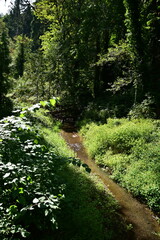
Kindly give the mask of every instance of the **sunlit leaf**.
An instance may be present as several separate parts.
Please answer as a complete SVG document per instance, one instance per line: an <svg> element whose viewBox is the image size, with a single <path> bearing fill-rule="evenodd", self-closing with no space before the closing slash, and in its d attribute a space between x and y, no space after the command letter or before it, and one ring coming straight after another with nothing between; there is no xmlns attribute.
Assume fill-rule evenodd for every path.
<svg viewBox="0 0 160 240"><path fill-rule="evenodd" d="M50 99L50 104L53 106L55 106L56 102L56 100L54 99Z"/></svg>
<svg viewBox="0 0 160 240"><path fill-rule="evenodd" d="M33 200L34 205L35 203L36 205L39 201L39 199L35 198Z"/></svg>
<svg viewBox="0 0 160 240"><path fill-rule="evenodd" d="M6 173L3 177L4 179L10 176L11 173Z"/></svg>

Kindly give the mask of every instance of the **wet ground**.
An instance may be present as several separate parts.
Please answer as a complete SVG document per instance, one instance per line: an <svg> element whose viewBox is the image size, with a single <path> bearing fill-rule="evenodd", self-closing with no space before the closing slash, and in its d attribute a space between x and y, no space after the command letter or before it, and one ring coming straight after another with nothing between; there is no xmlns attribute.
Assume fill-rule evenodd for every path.
<svg viewBox="0 0 160 240"><path fill-rule="evenodd" d="M156 218L152 212L143 204L138 201L134 198L133 199L132 195L109 178L109 176L101 169L89 158L85 149L83 145L81 137L71 128L67 128L67 131L66 129L61 132L62 137L65 139L71 149L74 150L76 156L89 166L92 172L96 174L103 182L106 186L111 192L114 197L118 202L121 207L120 212L122 216L126 221L128 223L132 224L133 228L134 240L156 240L160 239L157 234L160 233L160 225L157 223Z"/></svg>

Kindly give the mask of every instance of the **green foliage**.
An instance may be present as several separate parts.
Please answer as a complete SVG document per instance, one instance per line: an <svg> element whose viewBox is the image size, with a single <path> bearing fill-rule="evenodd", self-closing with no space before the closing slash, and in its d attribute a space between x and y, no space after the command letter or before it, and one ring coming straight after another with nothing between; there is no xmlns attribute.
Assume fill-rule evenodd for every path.
<svg viewBox="0 0 160 240"><path fill-rule="evenodd" d="M135 104L129 112L128 115L129 118L137 119L144 118L153 118L155 117L155 113L153 107L152 107L154 102L152 98L149 96L147 96L147 98L143 100L140 104Z"/></svg>
<svg viewBox="0 0 160 240"><path fill-rule="evenodd" d="M158 140L156 143L152 143L146 144L142 142L138 142L134 147L132 151L132 153L130 157L130 162L131 162L127 169L126 174L123 176L121 181L123 185L124 186L135 194L135 196L139 196L148 203L149 207L158 212L160 212L160 207L159 209L160 204L159 193L160 188L159 184L160 180L159 175L160 177L160 163L159 165L160 154L159 152L160 144Z"/></svg>
<svg viewBox="0 0 160 240"><path fill-rule="evenodd" d="M46 101L40 101L40 104L44 107L48 105L48 102Z"/></svg>
<svg viewBox="0 0 160 240"><path fill-rule="evenodd" d="M36 3L36 15L44 22L48 22L50 26L45 33L41 36L43 53L46 61L48 70L51 76L55 80L52 82L53 92L56 88L59 93L64 99L68 98L72 104L84 105L93 97L97 96L103 88L103 83L106 82L106 78L102 72L107 70L105 65L102 70L95 63L99 60L99 55L107 52L110 40L115 36L115 42L118 42L121 34L119 30L120 25L124 31L124 7L122 1L118 1L116 5L113 4L112 0L108 1L95 1L97 2L89 1L72 1L68 0L64 2L59 3L41 0Z"/></svg>
<svg viewBox="0 0 160 240"><path fill-rule="evenodd" d="M134 58L133 52L131 52L128 46L127 42L120 41L119 44L113 44L113 46L109 48L108 49L108 53L104 55L102 55L97 63L98 65L102 65L102 66L106 64L110 65L110 69L112 76L113 80L114 81L110 83L111 87L109 90L108 88L108 90L113 92L114 94L120 91L122 92L126 91L127 87L131 85L131 83L134 87L136 84L137 79L135 75L136 71L134 68L133 64Z"/></svg>
<svg viewBox="0 0 160 240"><path fill-rule="evenodd" d="M34 118L32 120L32 121L36 121L35 123L43 127L50 128L54 128L54 130L57 124L59 127L59 123L54 121L48 113L48 110L44 108L40 108L36 110L39 110L37 111L32 111L31 115L29 116ZM38 106L40 107L39 103Z"/></svg>
<svg viewBox="0 0 160 240"><path fill-rule="evenodd" d="M14 236L19 240L20 236L24 237L30 231L32 231L30 226L35 225L35 231L42 231L53 228L57 229L56 212L59 208L60 201L63 197L63 186L61 185L57 174L59 167L64 164L63 159L57 156L53 151L51 152L42 142L40 135L35 131L33 129L30 122L26 121L21 118L12 116L2 120L0 124L1 132L0 153L1 151L0 160L1 174L0 178L1 184L1 212L2 212L0 224L0 233L2 238Z"/></svg>
<svg viewBox="0 0 160 240"><path fill-rule="evenodd" d="M60 99L59 97L55 98L55 97L51 99L48 100L50 101L40 101L40 104L44 107L46 107L50 109L50 110L56 107L56 105Z"/></svg>
<svg viewBox="0 0 160 240"><path fill-rule="evenodd" d="M0 18L0 118L1 118L10 114L12 109L12 104L10 100L10 99L5 96L8 92L10 86L9 77L9 70L10 72L9 65L11 60L10 58L9 49L8 44L9 46L8 34L7 30L3 21Z"/></svg>
<svg viewBox="0 0 160 240"><path fill-rule="evenodd" d="M25 55L25 60L24 67L23 76L18 79L19 80L14 80L13 83L14 88L11 93L12 97L17 105L21 102L25 102L29 104L33 104L38 102L41 100L51 99L52 97L53 92L52 83L53 79L51 79L50 74L50 73L46 67L45 62L45 60L42 55L41 51L39 51L32 53L31 50L31 40L25 38L25 43L24 47ZM14 51L13 62L15 66L18 52L18 48L15 47L15 53ZM15 74L14 65L13 67L13 74Z"/></svg>
<svg viewBox="0 0 160 240"><path fill-rule="evenodd" d="M126 16L125 22L127 29L127 36L130 46L131 47L133 52L137 58L137 60L142 58L143 48L142 43L143 45L142 37L142 33L141 16L140 12L141 14L140 2L139 0L135 0L134 3L130 0L124 0L124 5L126 9L125 17Z"/></svg>
<svg viewBox="0 0 160 240"><path fill-rule="evenodd" d="M41 0L36 1L33 12L29 1L15 1L12 10L9 15L4 18L11 31L10 37L14 35L18 39L20 34L27 36L25 39L30 39L30 49L27 53L27 58L25 55L28 43L25 41L20 43L18 49L16 45L12 44L11 51L13 57L12 68L12 76L16 77L21 76L18 80L13 81L14 89L11 94L17 102L21 100L25 102L34 103L43 100L49 99L53 96L60 96L63 101L71 104L77 107L82 108L87 105L90 101L95 101L100 98L104 99L105 104L105 108L99 109L109 117L122 117L126 116L132 106L142 102L146 93L149 91L154 98L157 105L159 101L158 89L159 89L158 69L159 63L159 40L158 6L152 1L149 2L136 0L134 5L131 0L117 1L110 0L84 1L70 1L72 0L60 1L57 5L57 1ZM99 108L95 114L97 119ZM155 111L159 112L158 106ZM23 20L21 24L19 20Z"/></svg>
<svg viewBox="0 0 160 240"><path fill-rule="evenodd" d="M149 207L153 209L158 212L160 211L159 204L159 180L160 182L159 175L160 168L159 161L159 134L160 136L159 127L159 122L157 121L141 119L137 120L119 119L108 119L108 123L104 125L89 124L82 128L81 132L85 139L85 144L91 157L94 158L97 164L106 168L110 168L112 172L111 176L135 195L139 197L143 200L148 203Z"/></svg>
<svg viewBox="0 0 160 240"><path fill-rule="evenodd" d="M5 118L0 121L0 182L1 186L0 191L0 209L1 213L0 226L0 238L8 240L11 239L53 239L51 238L66 240L69 238L82 240L90 238L94 240L103 239L110 240L122 235L122 240L126 230L124 226L116 212L117 205L111 196L99 182L96 177L88 174L90 170L86 164L82 164L80 160L73 157L73 152L68 149L64 141L59 137L59 132L54 130L55 122L48 116L47 110L39 108L41 104L37 104L20 112L20 117L13 116Z"/></svg>
<svg viewBox="0 0 160 240"><path fill-rule="evenodd" d="M25 36L30 37L31 35L31 28L33 17L33 13L30 1L22 0L14 0L11 6L9 14L7 14L4 18L4 19L9 30L9 36L12 38L18 35L24 34Z"/></svg>
<svg viewBox="0 0 160 240"><path fill-rule="evenodd" d="M107 124L98 126L99 125L94 124L90 124L85 135L86 143L86 145L92 157L94 157L96 153L101 154L108 149L110 149L114 152L116 153L120 153L124 152L126 153L130 152L130 151L136 142L136 141L140 139L144 139L148 142L151 141L151 135L155 128L151 121L146 121L140 120L130 121L126 119L118 120L120 119L108 119ZM89 139L93 139L93 143L90 145L89 141L91 140ZM82 128L82 135L86 130ZM86 128L88 127L87 125Z"/></svg>
<svg viewBox="0 0 160 240"><path fill-rule="evenodd" d="M129 100L126 104L124 109L124 104L123 106L125 100L123 96L122 95L119 99L119 95L116 91L116 94L113 96L110 95L110 97L105 94L103 94L98 98L91 102L89 102L81 114L77 123L76 123L79 128L83 127L84 126L88 123L94 122L98 124L104 124L106 123L108 118L115 118L118 116L124 116L128 113L129 109L127 105L128 105L130 101ZM114 102L113 100L114 97Z"/></svg>
<svg viewBox="0 0 160 240"><path fill-rule="evenodd" d="M109 111L108 117L122 117L126 116L132 106L142 102L146 93L151 93L155 100L156 108L156 112L159 112L158 104L159 100L158 90L160 85L159 76L159 25L159 11L158 4L153 1L145 1L135 0L134 3L130 0L117 0L116 2L112 0L101 0L93 1L89 0L81 1L70 1L72 0L60 1L57 5L57 1L42 0L36 1L33 10L30 3L24 0L20 1L16 0L13 5L11 12L4 18L13 40L11 48L12 60L12 76L16 77L20 76L19 80L13 81L14 89L12 92L12 96L17 102L21 100L25 102L34 103L43 100L49 99L53 96L61 96L63 100L77 107L84 107L91 101L99 99L100 97L104 100L106 108L102 109L102 115ZM20 41L20 34L25 37L25 41ZM97 118L99 108L95 114ZM19 41L19 48L17 45Z"/></svg>
<svg viewBox="0 0 160 240"><path fill-rule="evenodd" d="M82 118L81 116L82 121L79 121L78 125L84 126L82 125L84 125L88 122L93 122L91 121L106 123L106 119L109 117L113 114L110 109L105 106L102 106L97 103L90 102L92 103L89 103L83 112Z"/></svg>
<svg viewBox="0 0 160 240"><path fill-rule="evenodd" d="M67 159L68 164L61 173L61 179L65 184L64 194L65 196L61 202L60 206L61 210L58 215L58 223L59 229L56 236L62 239L67 240L68 238L73 239L78 239L82 240L88 238L97 240L102 238L109 239L114 239L116 236L115 228L116 228L119 236L125 236L125 230L123 224L119 226L120 220L116 213L117 206L108 192L104 192L104 187L98 180L95 176L89 175L86 173L91 171L90 170L87 165L82 163L79 159L75 159L73 156ZM41 120L40 122L43 127L41 131L46 141L50 144L51 148L54 152L59 152L63 157L68 155L72 156L75 154L68 149L66 149L66 145L63 140L59 138L59 133L55 133L51 124L52 120L47 115L44 119L44 110L40 109L33 114L36 119Z"/></svg>
<svg viewBox="0 0 160 240"><path fill-rule="evenodd" d="M29 39L25 38L24 37L24 36L17 36L19 37L15 38L16 43L14 48L14 52L16 52L11 56L14 56L13 62L14 66L14 75L16 79L23 76L24 68L24 63L26 59L26 54L25 52L27 48L23 45L28 45L29 41Z"/></svg>

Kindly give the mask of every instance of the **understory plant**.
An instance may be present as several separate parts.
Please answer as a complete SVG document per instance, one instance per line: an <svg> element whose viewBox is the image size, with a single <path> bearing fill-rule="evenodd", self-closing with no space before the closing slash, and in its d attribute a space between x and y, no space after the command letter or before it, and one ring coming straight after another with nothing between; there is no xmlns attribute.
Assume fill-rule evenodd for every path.
<svg viewBox="0 0 160 240"><path fill-rule="evenodd" d="M148 206L157 212L160 212L160 198L159 194L160 190L159 178L160 172L160 154L159 150L160 146L159 135L160 137L159 120L143 119L135 119L131 120L127 119L108 119L107 124L101 125L93 124L89 124L82 128L81 133L84 137L85 145L89 154L96 162L98 164L104 168L110 169L112 173L111 177L117 181L123 186L133 193L136 196L147 202Z"/></svg>
<svg viewBox="0 0 160 240"><path fill-rule="evenodd" d="M63 186L58 178L59 169L64 165L63 157L58 157L54 152L49 150L46 145L44 145L40 136L27 119L11 116L0 121L0 130L1 134L0 141L0 179L1 183L0 194L1 198L0 199L1 216L0 223L0 236L4 239L18 239L21 237L27 237L32 230L30 226L34 227L35 232L51 229L57 229L56 212L58 211L60 202L63 197Z"/></svg>
<svg viewBox="0 0 160 240"><path fill-rule="evenodd" d="M76 240L81 240L90 239L95 240L104 239L108 240L116 238L121 235L120 239L126 239L127 234L125 225L117 213L118 205L109 193L94 175L88 173L90 170L87 165L82 163L80 160L75 158L71 150L68 149L64 141L60 136L57 123L52 118L48 116L48 111L39 108L39 104L31 107L27 110L15 113L19 116L12 116L5 118L0 121L0 209L1 213L0 226L0 239L9 240L19 240L25 238L29 240L39 239L44 240L58 239L65 240L71 239Z"/></svg>

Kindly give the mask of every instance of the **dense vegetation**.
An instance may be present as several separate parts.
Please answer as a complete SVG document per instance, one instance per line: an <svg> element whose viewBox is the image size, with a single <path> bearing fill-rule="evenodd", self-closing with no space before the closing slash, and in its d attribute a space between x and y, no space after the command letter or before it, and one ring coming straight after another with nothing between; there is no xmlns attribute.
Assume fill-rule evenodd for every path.
<svg viewBox="0 0 160 240"><path fill-rule="evenodd" d="M101 125L99 126L94 123L86 125L81 131L84 136L86 146L91 157L103 168L109 168L112 174L111 177L117 181L140 199L148 203L148 206L158 213L160 213L160 165L159 161L160 157L160 146L159 135L160 137L159 121L154 121L142 119L131 120L125 119L108 119L107 124Z"/></svg>
<svg viewBox="0 0 160 240"><path fill-rule="evenodd" d="M159 89L160 85L159 76L159 64L160 60L159 55L160 48L159 35L159 0L151 0L147 1L137 0L133 2L130 0L108 0L62 1L36 0L33 5L27 0L15 0L8 14L1 18L0 26L1 32L5 33L5 41L1 39L1 45L5 46L7 40L11 56L9 68L10 75L8 69L8 50L6 49L5 59L1 59L5 67L1 72L6 79L10 79L13 87L10 96L16 101L21 100L32 103L41 100L46 100L53 96L58 96L62 98L62 102L73 105L77 108L89 107L91 102L94 102L99 110L107 110L111 118L114 116L122 117L126 116L132 107L136 108L149 98L149 106L154 109L155 116L159 117ZM3 87L2 93L6 93Z"/></svg>
<svg viewBox="0 0 160 240"><path fill-rule="evenodd" d="M63 121L70 117L79 121L77 126L82 127L81 133L84 137L86 146L90 155L98 164L112 173L111 177L139 198L144 201L156 212L160 214L160 187L159 120L154 120L160 118L160 20L160 0L51 0L14 0L7 15L0 15L0 184L0 209L1 213L0 226L0 238L17 240L25 237L32 239L49 239L53 238L62 240L107 239L117 239L118 234L125 239L124 227L116 212L117 206L111 197L98 182L94 176L88 174L89 169L78 160L73 158L73 153L68 149L58 133L61 124L51 120L41 106L49 110L47 114L51 113Z"/></svg>
<svg viewBox="0 0 160 240"><path fill-rule="evenodd" d="M0 208L1 212L0 227L0 239L20 239L24 238L31 239L87 239L115 239L119 236L124 240L126 236L125 229L120 222L120 218L116 212L118 206L111 196L97 180L95 176L89 175L80 162L72 157L73 153L68 148L57 132L57 124L48 117L42 108L35 113L29 113L27 110L28 117L24 116L24 112L17 116L11 116L3 119L0 123L1 132L0 147L0 181L1 185L0 192ZM30 110L38 106L30 108Z"/></svg>
<svg viewBox="0 0 160 240"><path fill-rule="evenodd" d="M7 29L6 31L5 25L2 20L1 18L0 20L0 118L2 118L2 116L7 116L9 112L10 112L12 108L12 104L10 100L6 97L6 95L9 89L10 83L8 78L9 70L10 59L8 42L7 33Z"/></svg>

